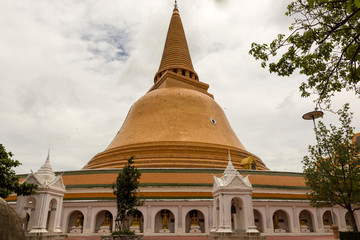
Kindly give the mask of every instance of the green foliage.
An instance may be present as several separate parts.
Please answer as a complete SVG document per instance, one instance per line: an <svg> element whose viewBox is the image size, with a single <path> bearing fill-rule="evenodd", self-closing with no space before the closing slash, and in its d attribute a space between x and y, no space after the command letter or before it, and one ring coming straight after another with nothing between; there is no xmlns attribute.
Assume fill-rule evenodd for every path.
<svg viewBox="0 0 360 240"><path fill-rule="evenodd" d="M129 215L133 215L135 210L137 206L141 206L143 203L137 194L139 185L139 180L141 176L141 172L136 168L132 165L134 156L128 159L128 164L126 164L118 176L115 184L113 184L113 192L117 198L117 220L119 220L120 224L118 227L120 231L124 231L130 229L127 223Z"/></svg>
<svg viewBox="0 0 360 240"><path fill-rule="evenodd" d="M128 229L121 231L115 231L111 233L112 236L119 235L134 235L136 234L132 231Z"/></svg>
<svg viewBox="0 0 360 240"><path fill-rule="evenodd" d="M12 159L13 155L11 152L7 152L4 146L0 143L0 197L4 199L13 193L15 193L18 195L30 195L34 193L37 186L36 184L22 183L21 185L19 182L19 176L16 176L15 170L11 169L18 166L22 164L17 160Z"/></svg>
<svg viewBox="0 0 360 240"><path fill-rule="evenodd" d="M329 207L338 205L348 210L351 216L352 223L356 223L353 212L360 209L360 156L356 149L357 144L351 142L354 135L353 127L351 127L352 115L349 111L349 105L345 104L343 109L338 111L341 128L330 124L329 130L320 120L315 131L318 143L316 146L309 146L309 151L310 155L304 157L302 162L306 185L312 189L307 194L311 205L315 207ZM353 224L353 228L357 231L356 224Z"/></svg>
<svg viewBox="0 0 360 240"><path fill-rule="evenodd" d="M250 53L257 60L261 60L261 66L265 68L268 64L269 58L276 56L279 50L284 48L287 51L277 60L269 63L269 71L276 73L281 76L290 76L297 69L303 74L307 76L307 81L300 84L300 90L302 97L307 97L311 94L317 94L317 104L324 103L327 108L330 108L330 99L336 93L344 89L349 90L353 90L356 94L360 94L360 70L359 66L360 62L360 0L293 0L287 7L286 15L294 18L294 21L288 29L292 32L288 35L281 34L269 44L264 44L252 43Z"/></svg>

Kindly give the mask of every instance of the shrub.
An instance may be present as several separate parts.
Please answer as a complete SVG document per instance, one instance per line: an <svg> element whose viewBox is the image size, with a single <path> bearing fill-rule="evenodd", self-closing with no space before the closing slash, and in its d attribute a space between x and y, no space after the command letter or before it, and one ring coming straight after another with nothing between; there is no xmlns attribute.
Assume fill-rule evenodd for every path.
<svg viewBox="0 0 360 240"><path fill-rule="evenodd" d="M360 240L360 232L340 232L340 239L343 240Z"/></svg>
<svg viewBox="0 0 360 240"><path fill-rule="evenodd" d="M136 234L132 231L128 229L121 231L115 231L111 233L112 236L117 235L134 235Z"/></svg>

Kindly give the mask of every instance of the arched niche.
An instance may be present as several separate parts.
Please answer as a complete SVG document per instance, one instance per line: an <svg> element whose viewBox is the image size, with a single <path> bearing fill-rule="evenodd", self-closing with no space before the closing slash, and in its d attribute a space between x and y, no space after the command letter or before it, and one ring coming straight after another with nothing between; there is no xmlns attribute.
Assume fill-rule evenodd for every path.
<svg viewBox="0 0 360 240"><path fill-rule="evenodd" d="M34 222L35 216L36 203L36 199L34 197L30 197L25 200L25 202L24 207L20 215L20 218L23 219L24 225L24 229L28 231L30 231L32 228Z"/></svg>
<svg viewBox="0 0 360 240"><path fill-rule="evenodd" d="M323 215L323 223L325 227L327 225L332 226L333 224L337 224L337 218L335 213L334 216L334 223L333 221L332 214L330 210L328 210L324 212Z"/></svg>
<svg viewBox="0 0 360 240"><path fill-rule="evenodd" d="M175 232L175 220L174 215L171 211L166 209L161 209L155 216L155 233L164 233L168 232L173 233Z"/></svg>
<svg viewBox="0 0 360 240"><path fill-rule="evenodd" d="M273 220L274 231L275 233L290 232L289 219L288 214L283 210L279 210L275 211L272 218Z"/></svg>
<svg viewBox="0 0 360 240"><path fill-rule="evenodd" d="M186 233L204 233L205 231L205 221L204 214L199 210L193 209L187 213L185 219ZM196 226L197 224L198 226L198 227Z"/></svg>
<svg viewBox="0 0 360 240"><path fill-rule="evenodd" d="M231 205L230 209L231 213L231 229L234 231L238 231L245 230L245 215L243 202L240 198L236 197L231 200Z"/></svg>
<svg viewBox="0 0 360 240"><path fill-rule="evenodd" d="M82 233L83 231L83 226L84 216L82 212L78 210L76 210L69 214L67 228L67 232L72 233ZM76 229L76 231L73 230Z"/></svg>
<svg viewBox="0 0 360 240"><path fill-rule="evenodd" d="M299 215L299 219L300 229L301 232L314 232L313 217L311 213L307 210L302 210Z"/></svg>
<svg viewBox="0 0 360 240"><path fill-rule="evenodd" d="M263 232L263 218L261 212L255 209L254 210L254 221L258 231L261 232Z"/></svg>
<svg viewBox="0 0 360 240"><path fill-rule="evenodd" d="M348 211L345 215L345 219L346 227L347 231L353 231L353 227L352 227L354 224L352 218L351 220L351 216L349 212Z"/></svg>
<svg viewBox="0 0 360 240"><path fill-rule="evenodd" d="M107 233L112 231L113 227L113 216L111 212L107 210L101 210L96 214L94 224L95 224L94 229L95 233L99 232L100 233Z"/></svg>
<svg viewBox="0 0 360 240"><path fill-rule="evenodd" d="M47 226L46 228L48 232L54 232L55 228L56 228L55 223L56 225L56 214L58 210L57 207L58 203L56 199L54 198L50 201L47 217Z"/></svg>
<svg viewBox="0 0 360 240"><path fill-rule="evenodd" d="M144 231L144 217L141 211L139 210L135 210L133 215L130 215L129 218L130 229L136 233L143 233Z"/></svg>
<svg viewBox="0 0 360 240"><path fill-rule="evenodd" d="M26 231L27 231L29 225L30 217L29 213L26 213L26 215L22 222L24 223L22 223L23 225L23 230Z"/></svg>

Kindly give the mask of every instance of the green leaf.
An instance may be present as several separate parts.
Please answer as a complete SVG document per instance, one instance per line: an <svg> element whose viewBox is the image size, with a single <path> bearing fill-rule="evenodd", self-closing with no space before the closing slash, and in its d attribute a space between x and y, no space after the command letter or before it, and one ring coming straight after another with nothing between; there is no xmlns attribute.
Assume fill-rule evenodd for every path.
<svg viewBox="0 0 360 240"><path fill-rule="evenodd" d="M348 14L349 12L349 15L352 11L353 0L352 2L352 0L348 0L348 1L346 5L346 10Z"/></svg>
<svg viewBox="0 0 360 240"><path fill-rule="evenodd" d="M314 6L314 0L308 0L309 5L312 9Z"/></svg>
<svg viewBox="0 0 360 240"><path fill-rule="evenodd" d="M360 0L354 0L354 5L358 8L360 8Z"/></svg>

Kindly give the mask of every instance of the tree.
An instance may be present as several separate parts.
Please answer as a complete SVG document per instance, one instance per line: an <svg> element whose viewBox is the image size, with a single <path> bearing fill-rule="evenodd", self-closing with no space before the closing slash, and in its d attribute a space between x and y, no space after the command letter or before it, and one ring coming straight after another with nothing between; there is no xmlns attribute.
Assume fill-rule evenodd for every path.
<svg viewBox="0 0 360 240"><path fill-rule="evenodd" d="M304 157L302 162L306 185L311 189L307 194L310 204L315 207L330 207L338 205L346 209L350 214L353 230L358 231L353 211L360 210L360 158L359 147L356 142L352 143L351 140L354 134L353 129L355 128L351 127L352 113L348 113L349 107L347 103L343 109L338 111L341 128L330 124L329 130L320 120L315 131L318 143L316 146L309 146L309 151L310 155Z"/></svg>
<svg viewBox="0 0 360 240"><path fill-rule="evenodd" d="M128 163L124 167L117 177L116 184L113 184L113 192L117 198L117 216L116 221L118 222L116 225L116 231L124 232L128 232L129 228L128 219L129 215L133 215L136 207L142 205L143 203L137 194L139 185L139 181L141 173L138 169L131 165L135 162L133 162L134 155L128 159Z"/></svg>
<svg viewBox="0 0 360 240"><path fill-rule="evenodd" d="M19 176L16 176L15 172L12 168L16 167L22 164L17 160L12 159L13 155L11 152L7 152L4 146L0 143L0 197L4 199L13 193L15 193L18 195L25 195L25 196L33 194L37 188L36 184L25 183L19 184Z"/></svg>
<svg viewBox="0 0 360 240"><path fill-rule="evenodd" d="M262 44L252 43L250 53L258 60L262 60L261 66L265 68L270 57L274 57L280 50L286 50L279 59L269 64L269 72L274 72L281 76L289 76L298 70L309 78L300 85L301 97L307 97L313 94L317 95L316 101L318 106L324 103L326 108L330 108L330 101L332 96L343 89L352 90L360 97L360 70L359 66L360 58L360 26L359 22L360 14L360 0L293 0L288 6L285 15L295 18L289 29L292 32L288 35L281 34L269 44Z"/></svg>

